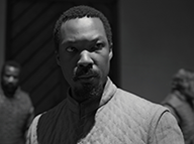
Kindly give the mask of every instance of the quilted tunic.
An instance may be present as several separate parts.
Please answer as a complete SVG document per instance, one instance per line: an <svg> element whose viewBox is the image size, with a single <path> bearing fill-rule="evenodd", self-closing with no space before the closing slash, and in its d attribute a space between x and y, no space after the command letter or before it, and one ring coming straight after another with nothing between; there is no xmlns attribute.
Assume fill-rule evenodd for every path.
<svg viewBox="0 0 194 144"><path fill-rule="evenodd" d="M168 110L162 106L152 103L146 100L135 95L125 91L118 88L108 78L108 80L101 98L94 98L87 101L83 103L79 104L73 99L68 95L66 99L57 106L51 110L47 112L37 116L34 120L29 130L27 138L28 139L27 143L30 144L100 144L183 144L183 137L181 132L174 117L170 114Z"/></svg>
<svg viewBox="0 0 194 144"><path fill-rule="evenodd" d="M0 144L24 144L25 142L25 135L24 135L28 125L29 125L30 117L32 120L33 114L33 106L30 99L29 95L20 89L17 89L17 90L13 98L7 98L1 90L0 91Z"/></svg>

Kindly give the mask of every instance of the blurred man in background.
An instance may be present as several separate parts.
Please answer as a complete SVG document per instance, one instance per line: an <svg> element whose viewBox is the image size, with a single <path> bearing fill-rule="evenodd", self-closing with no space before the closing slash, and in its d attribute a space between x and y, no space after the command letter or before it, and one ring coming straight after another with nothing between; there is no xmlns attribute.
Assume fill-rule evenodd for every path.
<svg viewBox="0 0 194 144"><path fill-rule="evenodd" d="M25 142L25 134L34 116L34 109L29 96L26 92L22 91L19 85L19 79L21 71L21 68L19 64L14 61L8 61L3 65L1 73L1 79L0 100L0 144L24 144Z"/></svg>
<svg viewBox="0 0 194 144"><path fill-rule="evenodd" d="M174 76L172 80L172 88L171 92L165 99L162 103L164 106L168 107L171 112L176 118L181 129L183 133L186 144L194 144L194 72L190 70L184 69L180 69Z"/></svg>

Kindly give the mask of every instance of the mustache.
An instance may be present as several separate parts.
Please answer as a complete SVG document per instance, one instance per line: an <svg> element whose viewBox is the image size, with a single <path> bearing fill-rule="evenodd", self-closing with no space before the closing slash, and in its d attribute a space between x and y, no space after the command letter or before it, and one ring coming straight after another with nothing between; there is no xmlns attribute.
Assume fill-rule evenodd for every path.
<svg viewBox="0 0 194 144"><path fill-rule="evenodd" d="M75 81L79 79L79 77L86 76L87 75L88 76L99 77L99 76L98 72L97 72L90 68L86 67L81 67L80 69L80 67L76 70L75 74L73 78Z"/></svg>

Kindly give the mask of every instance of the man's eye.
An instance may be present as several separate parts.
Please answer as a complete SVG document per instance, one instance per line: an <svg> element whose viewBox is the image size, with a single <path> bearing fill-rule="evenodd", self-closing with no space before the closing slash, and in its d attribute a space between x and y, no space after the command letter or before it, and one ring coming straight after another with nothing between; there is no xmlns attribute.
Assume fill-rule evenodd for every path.
<svg viewBox="0 0 194 144"><path fill-rule="evenodd" d="M101 43L98 43L94 46L94 50L100 50L105 46Z"/></svg>
<svg viewBox="0 0 194 144"><path fill-rule="evenodd" d="M75 52L77 49L74 47L69 47L65 49L69 52Z"/></svg>
<svg viewBox="0 0 194 144"><path fill-rule="evenodd" d="M7 74L4 76L8 78L12 76Z"/></svg>

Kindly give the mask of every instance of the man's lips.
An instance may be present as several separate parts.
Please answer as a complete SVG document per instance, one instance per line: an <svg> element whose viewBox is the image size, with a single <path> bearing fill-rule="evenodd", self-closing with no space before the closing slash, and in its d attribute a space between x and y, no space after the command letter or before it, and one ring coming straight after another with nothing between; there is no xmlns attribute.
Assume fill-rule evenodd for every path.
<svg viewBox="0 0 194 144"><path fill-rule="evenodd" d="M81 73L77 74L74 78L74 80L90 80L98 77L98 74L94 72L91 71L86 73Z"/></svg>
<svg viewBox="0 0 194 144"><path fill-rule="evenodd" d="M89 75L85 74L87 75L81 75L76 78L80 79L90 79L96 77L95 75Z"/></svg>

